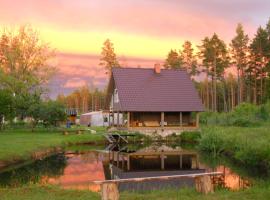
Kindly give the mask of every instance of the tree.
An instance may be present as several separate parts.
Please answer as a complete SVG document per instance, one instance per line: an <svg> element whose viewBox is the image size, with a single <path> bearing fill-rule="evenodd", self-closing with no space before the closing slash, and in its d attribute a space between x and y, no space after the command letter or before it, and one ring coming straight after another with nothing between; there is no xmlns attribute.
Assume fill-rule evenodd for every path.
<svg viewBox="0 0 270 200"><path fill-rule="evenodd" d="M47 127L49 126L53 126L55 127L59 125L59 123L65 121L67 116L66 115L65 108L64 104L61 103L57 101L53 101L51 100L47 102L43 102L38 106L36 106L34 111L35 113L36 114L32 116L35 116L36 120L41 120L43 124Z"/></svg>
<svg viewBox="0 0 270 200"><path fill-rule="evenodd" d="M178 51L174 50L171 49L167 56L166 61L165 59L164 67L167 69L178 69L182 68L182 60L180 56L177 52Z"/></svg>
<svg viewBox="0 0 270 200"><path fill-rule="evenodd" d="M14 99L12 93L10 93L10 91L3 89L1 89L0 92L0 130L2 129L4 124L3 125L4 120L9 120L13 118L14 116Z"/></svg>
<svg viewBox="0 0 270 200"><path fill-rule="evenodd" d="M202 42L204 43L198 48L200 49L199 56L201 57L206 73L206 80L210 74L212 81L213 85L212 86L212 109L213 111L217 111L217 81L223 81L225 84L224 80L224 76L225 68L228 67L229 61L228 53L227 50L226 45L214 32L214 35L210 38L206 37Z"/></svg>
<svg viewBox="0 0 270 200"><path fill-rule="evenodd" d="M54 71L54 68L48 64L48 60L54 56L54 50L51 49L48 44L42 43L37 32L33 30L30 26L22 26L18 31L14 30L4 30L0 38L0 68L3 72L5 77L10 77L6 78L0 77L1 85L13 92L15 95L19 95L23 93L33 92L38 90L42 92L44 88L44 83L46 83L52 75Z"/></svg>
<svg viewBox="0 0 270 200"><path fill-rule="evenodd" d="M101 53L100 66L106 67L105 68L107 71L107 73L111 74L111 71L113 67L120 67L120 65L117 59L117 57L114 51L113 43L108 39L103 43L102 51Z"/></svg>
<svg viewBox="0 0 270 200"><path fill-rule="evenodd" d="M244 85L245 73L246 67L248 63L248 55L249 49L248 44L249 40L248 35L244 33L243 26L240 24L238 24L236 30L236 35L232 40L230 45L231 47L231 53L232 63L236 66L237 70L237 75L238 89L237 93L238 97L238 104L242 102L244 98Z"/></svg>
<svg viewBox="0 0 270 200"><path fill-rule="evenodd" d="M38 98L46 91L45 85L53 74L55 70L48 62L54 55L54 50L51 49L48 44L43 43L39 37L38 33L29 26L23 26L16 30L4 30L0 37L0 88L4 88L14 95L14 107L16 111L16 115L24 118L27 114L29 106L33 103L33 99Z"/></svg>
<svg viewBox="0 0 270 200"><path fill-rule="evenodd" d="M180 55L182 63L182 67L186 69L188 74L191 76L194 76L198 74L197 63L194 53L194 49L192 47L192 43L189 41L185 41L183 45L183 49L184 50L180 51Z"/></svg>
<svg viewBox="0 0 270 200"><path fill-rule="evenodd" d="M251 53L250 57L251 57L250 67L249 72L253 72L254 78L254 102L256 105L257 101L257 96L259 93L260 99L260 103L262 103L263 102L264 92L265 91L264 84L265 79L267 71L266 72L266 67L269 62L269 58L270 44L267 31L261 27L259 27L254 38L253 39L250 45ZM258 85L257 80L258 78L260 82L260 86L259 91L257 86Z"/></svg>

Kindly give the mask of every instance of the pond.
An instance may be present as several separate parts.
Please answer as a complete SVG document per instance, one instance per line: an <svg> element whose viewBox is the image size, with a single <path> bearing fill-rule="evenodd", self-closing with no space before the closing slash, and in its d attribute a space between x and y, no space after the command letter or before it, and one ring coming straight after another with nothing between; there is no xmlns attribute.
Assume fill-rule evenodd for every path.
<svg viewBox="0 0 270 200"><path fill-rule="evenodd" d="M110 145L106 147L100 146L95 147L86 145L70 147L61 152L55 154L39 160L30 161L7 168L0 172L0 186L4 187L8 186L15 187L30 183L49 184L58 185L64 188L84 190L99 191L100 186L92 183L91 181L129 178L189 174L208 172L223 172L223 175L212 177L212 180L215 186L225 187L234 190L244 189L251 186L252 178L240 175L227 165L219 161L213 164L213 159L202 155L192 148L185 148L177 145L153 143L148 145L143 144L122 146L114 145ZM190 187L194 186L194 182L193 178L176 179L161 181L147 181L135 183L119 183L119 191L128 190L148 190L172 187Z"/></svg>

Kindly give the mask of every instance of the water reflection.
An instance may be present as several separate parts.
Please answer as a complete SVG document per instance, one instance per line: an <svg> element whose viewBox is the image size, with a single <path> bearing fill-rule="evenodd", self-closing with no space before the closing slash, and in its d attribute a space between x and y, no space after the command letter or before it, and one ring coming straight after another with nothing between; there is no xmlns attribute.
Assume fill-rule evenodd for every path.
<svg viewBox="0 0 270 200"><path fill-rule="evenodd" d="M29 164L18 166L0 173L0 186L16 186L24 184L33 183L50 184L59 185L64 188L75 189L81 189L95 191L99 191L99 186L94 184L90 184L91 181L100 180L126 178L187 174L217 171L225 172L222 176L213 177L213 182L217 185L235 190L245 188L250 186L250 180L241 177L229 168L223 165L218 165L214 167L208 167L207 164L200 160L200 156L196 151L183 149L179 146L172 146L161 144L152 144L152 145L140 148L132 146L112 146L107 148L106 151L95 151L91 150L83 151L71 151L54 155L41 160L37 160ZM168 187L194 186L194 180L190 178L166 181L150 181L142 183L137 183L119 184L120 190L141 190L158 189Z"/></svg>

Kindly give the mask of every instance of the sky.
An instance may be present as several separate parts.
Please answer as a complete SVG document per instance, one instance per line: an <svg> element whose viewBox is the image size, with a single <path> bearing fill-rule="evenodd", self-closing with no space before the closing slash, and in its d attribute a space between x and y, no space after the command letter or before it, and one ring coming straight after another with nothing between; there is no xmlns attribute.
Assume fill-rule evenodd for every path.
<svg viewBox="0 0 270 200"><path fill-rule="evenodd" d="M106 76L103 70L98 65L102 44L108 37L114 44L116 53L123 65L134 67L134 66L151 67L154 63L163 61L170 49L179 49L185 40L189 40L193 43L195 48L205 36L210 36L215 32L228 43L234 35L237 23L242 23L246 32L252 37L260 25L264 26L270 16L270 0L154 0L11 0L0 0L0 27L17 27L24 24L30 24L39 32L42 39L58 51L57 66L59 70L58 77L52 81L51 86L55 93L61 92L67 93L81 85L90 83L101 87L105 85Z"/></svg>

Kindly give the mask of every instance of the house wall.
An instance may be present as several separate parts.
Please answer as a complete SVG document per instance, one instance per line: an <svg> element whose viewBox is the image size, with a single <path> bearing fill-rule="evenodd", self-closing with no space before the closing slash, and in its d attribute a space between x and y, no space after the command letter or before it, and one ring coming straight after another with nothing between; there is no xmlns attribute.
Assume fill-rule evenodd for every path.
<svg viewBox="0 0 270 200"><path fill-rule="evenodd" d="M130 115L130 127L160 127L161 125L161 112L131 112ZM164 115L164 127L177 127L181 126L181 119L180 112L165 112ZM195 123L196 119L194 119L190 116L192 116L191 112L182 112L182 126L193 126L197 125Z"/></svg>
<svg viewBox="0 0 270 200"><path fill-rule="evenodd" d="M160 125L161 117L161 113L157 112L132 112L131 115L131 121L130 126L134 127L135 126L144 127L142 126L155 127L159 127Z"/></svg>

